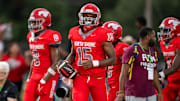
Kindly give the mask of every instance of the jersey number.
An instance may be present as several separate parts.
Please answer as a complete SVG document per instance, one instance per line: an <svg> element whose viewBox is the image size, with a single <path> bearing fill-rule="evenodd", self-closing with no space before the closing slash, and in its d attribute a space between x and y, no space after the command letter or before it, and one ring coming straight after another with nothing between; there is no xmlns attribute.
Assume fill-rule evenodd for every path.
<svg viewBox="0 0 180 101"><path fill-rule="evenodd" d="M113 33L107 33L108 37L107 41L108 40L109 41L113 41L114 40Z"/></svg>
<svg viewBox="0 0 180 101"><path fill-rule="evenodd" d="M112 76L112 70L113 66L108 66L108 78L111 78Z"/></svg>
<svg viewBox="0 0 180 101"><path fill-rule="evenodd" d="M34 66L39 66L40 64L39 56L39 52L37 50L33 50L32 52L33 56L33 60Z"/></svg>
<svg viewBox="0 0 180 101"><path fill-rule="evenodd" d="M93 58L91 54L87 54L87 52L92 52L91 48L83 47L79 47L77 48L78 58L78 66L82 66L82 60L91 60L92 62Z"/></svg>

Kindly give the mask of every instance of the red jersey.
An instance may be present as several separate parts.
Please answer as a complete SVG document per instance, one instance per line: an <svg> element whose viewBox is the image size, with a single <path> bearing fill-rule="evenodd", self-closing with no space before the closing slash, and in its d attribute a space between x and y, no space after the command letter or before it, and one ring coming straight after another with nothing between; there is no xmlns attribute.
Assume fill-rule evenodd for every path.
<svg viewBox="0 0 180 101"><path fill-rule="evenodd" d="M105 76L105 67L96 67L88 69L84 69L82 66L82 61L85 60L104 60L106 56L106 55L104 51L102 46L103 44L103 42L110 41L112 41L113 40L112 31L105 28L99 27L99 26L95 28L88 32L89 33L84 34L79 26L75 26L77 27L72 28L69 33L69 38L72 42L74 50L76 53L75 61L73 65L74 68L80 73L87 75L94 76L101 75Z"/></svg>
<svg viewBox="0 0 180 101"><path fill-rule="evenodd" d="M160 43L160 46L164 56L167 66L167 68L170 68L172 65L174 58L176 55L176 49L180 49L180 37L176 37L176 38L170 41L169 44L164 44L166 43L162 40ZM168 81L177 81L177 79L180 79L180 66L178 70L178 71L168 76Z"/></svg>
<svg viewBox="0 0 180 101"><path fill-rule="evenodd" d="M108 83L110 84L114 82L115 81L116 83L118 79L119 81L119 76L121 71L122 61L120 58L123 58L120 56L122 56L125 50L128 46L128 44L122 42L118 42L120 43L116 44L116 46L114 47L116 55L116 65L110 66L108 66Z"/></svg>
<svg viewBox="0 0 180 101"><path fill-rule="evenodd" d="M23 56L21 55L19 55L15 58L11 58L10 55L6 54L5 53L2 57L1 61L7 61L10 66L11 69L10 70L8 77L9 80L13 82L17 82L22 81L22 80L24 73L28 71L29 69L29 68L26 64Z"/></svg>
<svg viewBox="0 0 180 101"><path fill-rule="evenodd" d="M60 45L61 39L61 34L56 31L54 31L49 29L45 31L40 34L39 36L35 37L34 38L34 33L30 32L28 33L27 38L29 45L33 58L32 74L34 73L39 75L41 76L45 74L43 73L46 73L48 68L52 65L50 49L51 46L56 46Z"/></svg>

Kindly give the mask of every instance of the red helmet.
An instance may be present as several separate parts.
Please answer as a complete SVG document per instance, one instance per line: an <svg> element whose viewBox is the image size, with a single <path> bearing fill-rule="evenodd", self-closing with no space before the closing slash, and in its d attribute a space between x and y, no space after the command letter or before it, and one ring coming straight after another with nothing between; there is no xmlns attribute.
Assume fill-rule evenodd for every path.
<svg viewBox="0 0 180 101"><path fill-rule="evenodd" d="M167 40L172 39L176 36L174 32L176 29L176 27L179 23L180 25L180 21L177 19L173 17L168 17L166 18L162 21L162 22L159 27L160 28L160 32L156 33L158 34L158 39L161 40Z"/></svg>
<svg viewBox="0 0 180 101"><path fill-rule="evenodd" d="M116 42L118 40L116 39L121 39L122 37L122 26L117 22L113 21L110 21L106 22L101 26L107 28L113 31L113 32L114 41L112 42Z"/></svg>
<svg viewBox="0 0 180 101"><path fill-rule="evenodd" d="M51 26L51 15L49 11L43 8L38 8L34 10L33 10L31 14L30 15L29 19L28 20L28 27L30 30L31 31L36 32L34 33L41 31L45 29L49 26Z"/></svg>
<svg viewBox="0 0 180 101"><path fill-rule="evenodd" d="M85 5L80 9L79 15L78 13L79 19L79 23L80 25L91 26L96 26L100 23L101 13L99 9L95 4L89 3ZM90 14L94 16L86 16L86 14Z"/></svg>

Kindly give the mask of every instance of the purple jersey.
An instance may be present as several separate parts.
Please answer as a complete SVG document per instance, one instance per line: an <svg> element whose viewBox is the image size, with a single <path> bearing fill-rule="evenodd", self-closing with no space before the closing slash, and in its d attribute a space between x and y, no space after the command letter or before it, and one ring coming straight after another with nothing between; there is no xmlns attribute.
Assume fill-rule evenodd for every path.
<svg viewBox="0 0 180 101"><path fill-rule="evenodd" d="M146 55L143 51L139 45L138 46L138 51L139 53L137 57L135 62L134 63L132 73L132 77L130 81L129 79L129 75L128 73L127 79L125 85L125 95L128 96L145 97L151 96L155 94L154 86L152 76L150 80L149 77L150 73L149 72L149 68L150 68L152 72L151 72L154 76L154 69L155 71L157 68L157 64L155 56L152 49L150 49L151 55L151 63L149 63L149 50L144 49L146 53ZM122 59L122 63L128 63L132 55L134 50L133 45L132 45L127 48L127 49L124 53ZM154 77L153 75L153 79Z"/></svg>

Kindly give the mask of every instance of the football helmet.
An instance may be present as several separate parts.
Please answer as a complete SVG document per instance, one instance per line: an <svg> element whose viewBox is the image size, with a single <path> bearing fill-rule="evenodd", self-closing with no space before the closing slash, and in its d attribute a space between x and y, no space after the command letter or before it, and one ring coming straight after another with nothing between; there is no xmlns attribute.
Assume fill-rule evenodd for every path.
<svg viewBox="0 0 180 101"><path fill-rule="evenodd" d="M159 27L160 28L160 32L157 33L159 41L160 40L166 40L173 39L176 35L175 36L176 32L175 34L176 27L179 23L180 25L180 21L177 19L173 17L168 17L166 18L162 21L162 22Z"/></svg>
<svg viewBox="0 0 180 101"><path fill-rule="evenodd" d="M122 27L118 22L114 21L110 21L106 22L101 26L107 28L113 31L113 33L114 41L112 42L116 42L118 40L116 39L121 39L122 37L122 29L123 31Z"/></svg>
<svg viewBox="0 0 180 101"><path fill-rule="evenodd" d="M48 27L51 26L51 15L49 11L43 8L38 8L34 10L33 10L31 14L30 15L29 19L28 20L28 26L29 30L34 32L35 33L36 33L40 31L44 30Z"/></svg>
<svg viewBox="0 0 180 101"><path fill-rule="evenodd" d="M84 27L85 26L91 28L94 26L96 26L100 23L101 13L99 9L95 4L89 3L85 5L80 9L79 15L78 13L79 19L79 24ZM89 16L90 15L92 16Z"/></svg>

